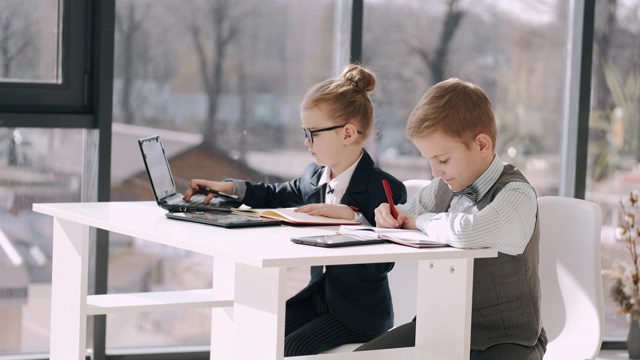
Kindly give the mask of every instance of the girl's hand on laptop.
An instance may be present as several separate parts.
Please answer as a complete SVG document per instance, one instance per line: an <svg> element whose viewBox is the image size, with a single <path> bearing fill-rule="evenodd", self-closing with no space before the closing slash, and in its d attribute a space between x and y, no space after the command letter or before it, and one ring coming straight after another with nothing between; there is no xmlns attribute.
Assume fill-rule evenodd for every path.
<svg viewBox="0 0 640 360"><path fill-rule="evenodd" d="M296 212L306 213L310 215L318 216L322 216L339 219L351 220L355 220L356 212L352 208L346 205L342 204L331 204L317 203L315 204L309 204L301 206L295 209Z"/></svg>
<svg viewBox="0 0 640 360"><path fill-rule="evenodd" d="M220 182L212 181L201 179L191 179L189 188L186 191L184 195L184 200L189 201L191 197L195 194L200 194L205 195L205 203L210 202L214 197L218 197L218 195L210 191L205 190L210 189L218 191L225 193L232 194L234 190L233 188L233 184L229 182Z"/></svg>

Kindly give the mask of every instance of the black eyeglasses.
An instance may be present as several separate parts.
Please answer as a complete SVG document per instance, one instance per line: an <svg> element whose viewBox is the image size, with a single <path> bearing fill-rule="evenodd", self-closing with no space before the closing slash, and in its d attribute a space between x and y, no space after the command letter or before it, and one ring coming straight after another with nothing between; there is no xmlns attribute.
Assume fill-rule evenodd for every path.
<svg viewBox="0 0 640 360"><path fill-rule="evenodd" d="M333 130L344 127L348 124L344 124L342 125L338 125L330 127L312 130L302 127L302 129L304 133L305 139L310 140L308 141L313 145L314 141L313 135L316 133L324 132ZM357 133L361 135L363 133L359 130L357 130Z"/></svg>
<svg viewBox="0 0 640 360"><path fill-rule="evenodd" d="M329 127L314 130L310 130L308 129L303 127L302 129L304 133L305 137L309 142L313 144L314 140L313 135L316 133L324 132L329 131L336 129L345 127L347 125L345 124L341 125L340 125Z"/></svg>

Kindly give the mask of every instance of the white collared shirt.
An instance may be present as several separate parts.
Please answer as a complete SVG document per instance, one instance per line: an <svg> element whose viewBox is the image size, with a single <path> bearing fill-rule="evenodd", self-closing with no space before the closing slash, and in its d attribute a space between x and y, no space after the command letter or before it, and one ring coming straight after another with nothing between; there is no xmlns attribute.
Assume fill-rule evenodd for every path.
<svg viewBox="0 0 640 360"><path fill-rule="evenodd" d="M503 253L511 255L515 255L523 253L534 230L537 210L537 199L536 194L532 186L523 182L512 182L505 185L492 202L479 212L475 206L476 204L464 195L454 196L446 213L432 213L435 203L435 195L441 178L436 178L405 204L398 205L405 213L418 215L415 225L422 231L441 240L454 247L465 248L480 248L487 247L494 248ZM479 199L484 196L499 177L504 166L497 154L490 166L472 185L476 191Z"/></svg>
<svg viewBox="0 0 640 360"><path fill-rule="evenodd" d="M325 203L330 204L339 204L348 186L352 176L358 164L362 157L362 153L359 158L352 165L339 175L333 179L331 179L331 170L329 167L325 167L321 178L318 185L321 186L327 182L327 192L325 195Z"/></svg>

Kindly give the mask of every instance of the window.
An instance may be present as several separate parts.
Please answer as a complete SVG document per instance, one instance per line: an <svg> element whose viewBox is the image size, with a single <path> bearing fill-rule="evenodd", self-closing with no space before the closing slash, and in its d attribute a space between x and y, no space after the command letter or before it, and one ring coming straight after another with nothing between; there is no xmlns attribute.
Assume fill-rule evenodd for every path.
<svg viewBox="0 0 640 360"><path fill-rule="evenodd" d="M627 1L596 1L592 79L591 112L590 117L586 199L598 203L603 211L603 231L601 252L603 269L614 267L617 261L632 262L624 243L615 240L615 227L621 224L621 214L619 202L623 196L627 196L631 189L640 189L640 94L638 87L640 80L640 58L637 51L640 47L640 1L631 0ZM604 276L603 281L606 307L605 340L626 341L627 332L629 327L627 317L617 314L619 307L612 299L610 292L613 281L612 277Z"/></svg>
<svg viewBox="0 0 640 360"><path fill-rule="evenodd" d="M100 86L89 74L91 65L100 68L92 61L92 50L99 54L103 46L99 43L92 47L91 30L101 29L93 26L88 6L91 2L80 0L39 0L29 1L8 0L0 2L0 322L12 330L0 332L0 357L45 356L49 349L52 218L31 211L33 202L95 201L98 187L98 155L100 132L91 129L98 127L98 117L91 112L92 89L89 85ZM97 13L105 8L106 1L91 5Z"/></svg>
<svg viewBox="0 0 640 360"><path fill-rule="evenodd" d="M180 190L193 177L217 179L231 177L270 182L293 178L310 161L299 126L298 103L309 86L337 73L344 65L352 0L242 0L232 1L196 0L118 0L115 24L115 51L99 54L104 58L114 57L113 98L100 102L91 91L97 80L91 44L97 31L89 27L105 1L64 0L0 1L0 51L7 49L0 59L0 80L0 321L16 331L0 333L0 356L48 352L51 220L30 211L33 201L77 201L95 198L98 169L98 122L93 103L113 108L111 187L111 200L154 200L135 140L155 133L162 136ZM560 182L563 102L567 40L567 17L573 3L555 0L537 1L365 0L361 62L376 72L379 81L374 97L380 134L367 145L381 166L402 179L431 177L429 167L403 135L407 116L424 91L440 79L455 76L482 85L492 100L499 127L497 150L502 159L518 166L532 182L539 196L557 194ZM639 0L597 1L587 199L599 203L604 211L603 244L603 268L626 255L623 246L612 239L618 216L616 202L626 190L638 187L638 97L630 85L638 82ZM203 287L211 282L211 259L125 238L111 237L108 292L120 292ZM175 346L196 348L208 345L210 326L207 311L109 315L106 342L112 355L146 347ZM624 340L628 325L607 296L605 340ZM306 282L306 269L291 269L289 293Z"/></svg>
<svg viewBox="0 0 640 360"><path fill-rule="evenodd" d="M75 112L87 109L88 95L86 91L89 81L85 58L84 48L85 36L91 32L85 31L85 21L86 2L79 0L40 0L30 1L8 0L0 2L0 105L5 113L36 112ZM1 125L9 121L23 122L19 125L33 126L24 122L31 121L22 117L16 118L8 114L3 114ZM71 43L80 45L72 47Z"/></svg>
<svg viewBox="0 0 640 360"><path fill-rule="evenodd" d="M345 2L320 0L302 2L295 0L241 1L117 0L113 102L113 139L112 200L154 200L137 144L138 138L157 134L161 136L179 190L183 191L191 178L223 179L229 177L268 182L298 177L303 168L312 161L305 146L300 124L298 105L307 89L314 84L336 74L332 66L336 53L341 51L334 39L337 15ZM211 285L212 258L137 241L129 238L116 239L112 236L109 263L109 292L126 292L161 289L201 288ZM185 345L208 345L210 340L210 310L180 311L107 316L107 347L110 353L128 348ZM292 288L306 283L307 270L292 269Z"/></svg>
<svg viewBox="0 0 640 360"><path fill-rule="evenodd" d="M560 153L564 79L567 41L567 3L563 1L519 1L515 7L513 2L502 1L462 2L454 0L426 1L365 1L365 13L363 37L363 63L370 64L380 75L381 81L377 108L381 131L377 146L383 166L403 179L432 177L428 164L405 137L404 133L407 117L426 89L440 81L454 76L477 84L485 90L493 105L498 127L496 150L502 160L513 164L521 170L536 189L538 196L557 194L560 177Z"/></svg>
<svg viewBox="0 0 640 360"><path fill-rule="evenodd" d="M36 213L31 210L33 202L80 202L84 191L95 193L95 182L88 174L95 173L97 154L95 147L95 132L80 129L20 128L0 128L0 321L7 330L0 333L0 354L45 353L49 351L49 332L53 222L51 217Z"/></svg>
<svg viewBox="0 0 640 360"><path fill-rule="evenodd" d="M16 0L7 0L0 3L0 27L2 31L0 35L0 63L1 69L0 78L4 82L32 82L61 84L61 67L60 44L62 27L58 20L62 18L60 9L61 1L33 1L27 2Z"/></svg>

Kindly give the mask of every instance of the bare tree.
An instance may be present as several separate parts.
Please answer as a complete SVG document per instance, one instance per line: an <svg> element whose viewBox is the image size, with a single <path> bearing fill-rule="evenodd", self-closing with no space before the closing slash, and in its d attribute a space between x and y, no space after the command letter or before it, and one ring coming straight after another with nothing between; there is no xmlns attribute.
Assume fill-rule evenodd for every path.
<svg viewBox="0 0 640 360"><path fill-rule="evenodd" d="M615 167L610 158L611 150L608 136L611 125L610 113L614 106L607 84L605 72L605 67L610 66L609 52L613 44L612 40L615 34L616 24L617 0L606 0L596 3L598 12L603 12L604 16L596 17L602 21L597 23L594 36L594 61L592 87L594 93L592 98L594 102L590 105L593 110L590 121L591 125L589 136L592 150L591 159L591 177L597 181L605 179L611 175Z"/></svg>
<svg viewBox="0 0 640 360"><path fill-rule="evenodd" d="M0 61L2 64L2 78L8 78L15 77L15 68L16 62L26 58L27 51L32 47L36 37L31 29L32 18L27 10L22 3L10 3L0 6Z"/></svg>
<svg viewBox="0 0 640 360"><path fill-rule="evenodd" d="M207 117L204 124L204 145L211 150L217 150L216 135L215 127L216 123L217 102L223 86L223 66L230 46L238 31L233 12L235 2L227 0L214 0L206 3L203 13L205 21L190 21L187 25L189 33L197 54L203 84L208 100Z"/></svg>
<svg viewBox="0 0 640 360"><path fill-rule="evenodd" d="M249 148L250 138L252 145L260 149L265 143L276 144L276 148L283 148L284 140L273 136L281 136L281 132L273 130L279 127L280 118L271 118L265 122L265 107L260 115L256 115L256 103L260 102L260 97L266 94L275 98L282 93L285 84L283 71L289 70L285 65L283 48L279 44L286 35L286 29L281 25L286 23L287 12L279 4L270 1L257 4L253 3L249 0L237 5L235 12L235 18L241 19L236 22L240 29L233 47L233 52L229 54L228 66L233 68L237 76L224 83L233 83L224 92L231 92L236 91L239 99L239 116L236 127L228 129L232 132L228 137L233 143L226 146L235 148L237 152L237 161L244 162Z"/></svg>
<svg viewBox="0 0 640 360"><path fill-rule="evenodd" d="M594 65L594 70L595 74L593 81L592 88L594 92L592 108L600 110L605 110L613 106L610 98L608 90L606 86L606 81L604 71L604 64L608 63L609 59L609 54L616 25L617 0L604 0L596 3L599 11L604 12L604 16L597 18L602 19L602 23L597 26L594 36L594 43L595 47L594 56L595 60Z"/></svg>
<svg viewBox="0 0 640 360"><path fill-rule="evenodd" d="M116 30L120 36L120 41L122 58L117 67L120 71L122 81L121 92L122 121L127 124L133 124L135 119L135 112L132 106L132 90L135 80L135 68L139 58L136 54L136 50L139 40L139 33L143 24L141 18L138 14L137 7L135 2L122 2L122 10L117 12L116 17Z"/></svg>
<svg viewBox="0 0 640 360"><path fill-rule="evenodd" d="M185 34L181 27L175 28L175 3L157 0L119 0L116 15L116 41L114 71L115 84L114 103L114 116L120 121L129 124L169 127L171 120L167 111L170 107L167 100L171 93L167 90L178 68L178 61L184 53L183 49L184 45L177 39L183 39Z"/></svg>
<svg viewBox="0 0 640 360"><path fill-rule="evenodd" d="M244 162L246 158L247 148L247 136L246 136L248 125L251 120L251 115L252 109L250 96L251 92L249 91L248 80L246 74L247 70L242 57L240 57L238 67L238 87L240 98L240 116L238 126L239 130L238 153L239 159L237 160Z"/></svg>
<svg viewBox="0 0 640 360"><path fill-rule="evenodd" d="M452 41L461 21L465 15L465 11L459 6L459 0L449 0L447 6L447 11L445 15L437 46L432 50L427 46L420 44L409 44L410 51L418 55L430 71L433 83L439 82L445 79L448 56Z"/></svg>

